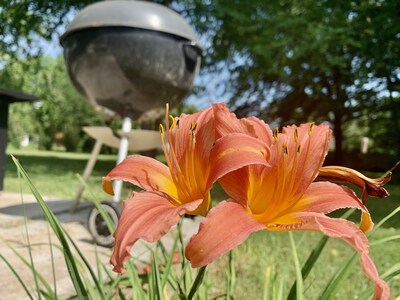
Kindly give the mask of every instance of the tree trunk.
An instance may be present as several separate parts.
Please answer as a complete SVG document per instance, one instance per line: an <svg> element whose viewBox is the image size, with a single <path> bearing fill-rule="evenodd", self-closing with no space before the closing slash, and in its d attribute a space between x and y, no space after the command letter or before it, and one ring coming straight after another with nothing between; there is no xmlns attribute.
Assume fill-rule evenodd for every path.
<svg viewBox="0 0 400 300"><path fill-rule="evenodd" d="M335 141L334 164L339 165L343 163L343 151L342 147L343 142L342 121L342 115L340 112L336 111L335 110L334 115L333 126L334 124L333 132L335 140Z"/></svg>

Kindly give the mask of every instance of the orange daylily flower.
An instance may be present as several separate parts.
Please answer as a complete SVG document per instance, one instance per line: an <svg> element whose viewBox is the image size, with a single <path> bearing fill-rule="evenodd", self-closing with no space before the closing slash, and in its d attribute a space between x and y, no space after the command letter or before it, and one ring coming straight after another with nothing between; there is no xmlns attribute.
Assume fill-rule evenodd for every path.
<svg viewBox="0 0 400 300"><path fill-rule="evenodd" d="M358 208L363 214L361 229L366 230L373 226L367 209L362 201L349 188L329 182L315 182L328 150L328 144L331 137L331 130L325 125L304 124L298 127L294 126L285 127L281 134L276 130L272 133L264 123L250 119L238 119L223 106L215 105L213 107L217 126L216 131L221 137L229 132L241 132L264 140L270 148L271 154L268 160L268 165L250 165L230 173L221 178L219 182L231 199L222 202L211 210L200 226L199 232L192 237L186 248L186 256L191 262L193 268L207 265L217 258L245 241L251 233L262 230L282 231L295 230L313 230L320 231L328 236L340 238L344 240L360 253L360 263L365 274L374 282L375 290L374 299L388 299L390 292L388 285L381 279L374 264L369 255L369 245L365 234L353 223L347 220L338 218L331 218L325 215L339 208Z"/></svg>
<svg viewBox="0 0 400 300"><path fill-rule="evenodd" d="M148 157L137 155L129 156L106 175L103 179L103 188L107 193L113 194L111 180L124 180L140 187L145 191L139 192L133 192L129 198L123 202L123 209L114 235L115 239L115 244L112 256L110 261L116 272L125 272L124 263L130 256L130 249L139 238L149 242L155 242L168 232L171 227L177 224L182 214L206 215L211 207L210 190L213 183L222 176L245 165L254 163L265 164L269 154L267 146L261 141L244 134L238 133L215 139L215 122L212 108L190 115L183 115L178 118L171 117L173 125L169 126L167 105L166 122L166 129L160 125L163 148L166 157L167 165ZM168 139L168 150L164 140L166 135ZM238 140L239 144L231 143Z"/></svg>

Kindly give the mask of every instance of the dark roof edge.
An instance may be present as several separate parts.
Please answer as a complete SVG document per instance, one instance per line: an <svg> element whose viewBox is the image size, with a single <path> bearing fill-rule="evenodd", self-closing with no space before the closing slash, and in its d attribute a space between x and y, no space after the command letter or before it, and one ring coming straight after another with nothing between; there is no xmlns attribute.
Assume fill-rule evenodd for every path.
<svg viewBox="0 0 400 300"><path fill-rule="evenodd" d="M41 98L36 96L24 93L14 90L7 88L0 87L0 102L2 102L3 98L9 98L5 101L10 102L17 102L30 101L32 102L40 100Z"/></svg>

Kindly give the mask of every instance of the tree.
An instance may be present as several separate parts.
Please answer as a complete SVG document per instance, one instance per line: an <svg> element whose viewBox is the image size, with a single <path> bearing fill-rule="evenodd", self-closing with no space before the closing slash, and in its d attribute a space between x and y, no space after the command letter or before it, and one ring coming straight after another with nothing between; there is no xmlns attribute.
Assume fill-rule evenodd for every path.
<svg viewBox="0 0 400 300"><path fill-rule="evenodd" d="M397 54L383 47L368 56L364 39L368 32L370 40L376 38L375 47L380 42L385 44L398 39L396 30L387 30L382 36L378 29L390 26L399 10L394 1L390 1L391 5L381 5L380 10L381 15L376 15L375 9L382 1L345 1L307 0L299 2L280 0L262 1L222 0L210 1L186 1L188 9L187 15L192 19L197 29L210 39L210 46L206 62L211 68L221 66L222 61L230 67L231 79L226 88L233 92L231 103L239 114L257 114L270 122L274 121L282 125L289 122L319 121L330 120L333 126L336 146L335 157L337 163L342 160L343 125L350 120L359 117L364 109L378 99L376 91L366 88L364 84L372 82L382 76L365 72L363 62L368 61L387 66L385 60L381 59L378 54L392 58L388 74L393 74ZM368 18L375 21L368 25ZM387 15L393 16L386 20Z"/></svg>
<svg viewBox="0 0 400 300"><path fill-rule="evenodd" d="M16 58L26 58L32 55L40 56L42 49L41 39L50 40L57 31L60 25L65 25L69 13L74 10L78 10L95 1L91 0L73 0L59 1L55 0L45 1L17 0L11 0L9 1L3 0L0 6L0 60L4 63Z"/></svg>
<svg viewBox="0 0 400 300"><path fill-rule="evenodd" d="M240 115L258 115L267 121L281 125L291 122L318 121L329 120L333 126L336 145L336 161L340 163L342 156L343 127L348 122L359 117L367 110L379 104L380 93L382 89L389 91L389 101L395 106L395 93L400 89L398 65L400 44L398 14L400 3L395 0L346 1L308 0L301 1L277 0L266 1L262 0L247 1L241 0L159 0L154 2L164 4L176 10L191 21L206 43L206 54L203 61L203 73L220 73L229 74L229 80L222 82L219 77L218 85L224 85L232 107ZM14 44L28 44L33 33L48 39L69 12L83 7L93 1L26 1L11 1L11 5L3 7L1 20L9 21L10 26L3 25L0 30L6 44L0 47L16 53ZM400 112L398 108L391 112L392 121L398 120ZM379 81L380 90L369 87Z"/></svg>
<svg viewBox="0 0 400 300"><path fill-rule="evenodd" d="M20 132L24 129L26 133L36 134L39 138L39 147L47 150L51 149L55 142L55 134L58 132L62 133L63 139L63 143L67 151L73 151L82 150L85 142L84 134L81 130L81 126L96 125L102 125L102 116L77 93L70 82L66 72L64 62L62 57L55 58L45 57L39 60L40 68L36 72L36 67L26 68L31 64L15 62L6 66L0 74L0 82L6 83L9 87L23 90L34 95L41 97L41 102L34 107L30 105L24 106L23 110L27 115L32 117L29 122L23 122L28 126L22 129L21 122L10 122L10 132ZM16 109L11 110L10 120L20 117L22 107L21 105L20 110ZM13 107L17 108L16 103Z"/></svg>

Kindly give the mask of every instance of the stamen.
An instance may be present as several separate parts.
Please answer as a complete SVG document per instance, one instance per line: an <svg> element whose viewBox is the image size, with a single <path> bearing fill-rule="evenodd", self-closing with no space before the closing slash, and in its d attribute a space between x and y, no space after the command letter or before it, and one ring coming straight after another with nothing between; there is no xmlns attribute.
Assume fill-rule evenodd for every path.
<svg viewBox="0 0 400 300"><path fill-rule="evenodd" d="M298 129L296 128L294 132L294 139L297 144L298 138Z"/></svg>
<svg viewBox="0 0 400 300"><path fill-rule="evenodd" d="M170 126L171 129L175 127L176 126L176 122L175 118L171 115L169 115L169 117L171 121L171 128Z"/></svg>
<svg viewBox="0 0 400 300"><path fill-rule="evenodd" d="M312 122L309 127L308 131L308 135L311 136L312 130L315 124L313 123L315 122Z"/></svg>
<svg viewBox="0 0 400 300"><path fill-rule="evenodd" d="M195 132L198 126L198 125L197 121L193 126L192 128L192 132Z"/></svg>
<svg viewBox="0 0 400 300"><path fill-rule="evenodd" d="M174 178L174 175L171 168L172 166L169 154L167 151L165 141L165 133L164 128L162 124L160 124L159 129L160 127L160 132L162 144L162 147L167 164L169 166L171 173L171 174Z"/></svg>
<svg viewBox="0 0 400 300"><path fill-rule="evenodd" d="M282 145L283 151L284 156L288 156L289 154L288 148L286 144L284 144Z"/></svg>
<svg viewBox="0 0 400 300"><path fill-rule="evenodd" d="M279 131L278 128L275 128L273 132L273 136L275 141L279 140L278 139L278 135Z"/></svg>
<svg viewBox="0 0 400 300"><path fill-rule="evenodd" d="M177 187L177 188L182 194L186 199L190 199L190 186L183 173L178 161L174 147L173 135L171 134L170 129L168 117L169 115L169 105L167 102L166 107L165 123L166 125L165 131L163 126L164 125L160 124L160 129L162 141L162 147L164 152L168 167L170 171L172 179ZM167 152L165 140L165 132L166 132L168 140L169 148ZM175 119L170 116L172 123L171 127L175 126Z"/></svg>
<svg viewBox="0 0 400 300"><path fill-rule="evenodd" d="M298 145L297 150L297 154L300 154L301 150L301 145Z"/></svg>

